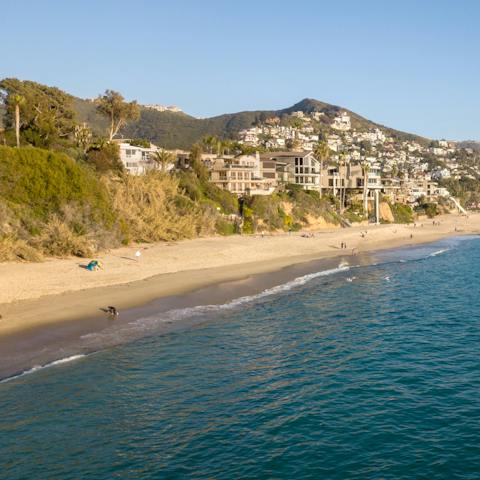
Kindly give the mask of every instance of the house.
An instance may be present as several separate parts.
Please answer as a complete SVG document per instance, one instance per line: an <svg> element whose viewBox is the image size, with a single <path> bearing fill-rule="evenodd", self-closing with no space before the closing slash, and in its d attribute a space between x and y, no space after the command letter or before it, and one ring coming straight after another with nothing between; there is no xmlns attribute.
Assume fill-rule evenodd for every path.
<svg viewBox="0 0 480 480"><path fill-rule="evenodd" d="M210 181L218 187L231 192L240 196L245 195L268 195L274 192L276 184L276 173L268 162L261 162L259 155L242 155L235 157L220 157L215 160L210 168ZM266 179L261 175L266 174Z"/></svg>
<svg viewBox="0 0 480 480"><path fill-rule="evenodd" d="M159 168L153 158L153 153L157 151L158 147L151 145L149 148L131 145L124 140L119 144L120 159L125 169L129 174L136 175L141 175L147 173L147 171Z"/></svg>
<svg viewBox="0 0 480 480"><path fill-rule="evenodd" d="M351 126L351 122L350 117L347 112L344 111L335 117L331 126L333 129L341 131L346 131L350 130Z"/></svg>
<svg viewBox="0 0 480 480"><path fill-rule="evenodd" d="M261 161L269 160L277 163L279 167L277 171L279 181L288 180L288 183L294 183L301 186L304 190L319 190L320 186L320 162L314 156L312 152L270 152L261 155ZM290 165L290 169L285 166L285 164Z"/></svg>
<svg viewBox="0 0 480 480"><path fill-rule="evenodd" d="M377 190L381 191L384 186L381 179L381 170L379 164L374 164L370 166L366 175L361 164L353 164L348 162L340 166L337 165L333 166L331 165L324 168L321 175L322 183L322 188L326 190L331 190L335 196L339 189L354 190L363 191L365 178L367 178L367 188L369 193Z"/></svg>

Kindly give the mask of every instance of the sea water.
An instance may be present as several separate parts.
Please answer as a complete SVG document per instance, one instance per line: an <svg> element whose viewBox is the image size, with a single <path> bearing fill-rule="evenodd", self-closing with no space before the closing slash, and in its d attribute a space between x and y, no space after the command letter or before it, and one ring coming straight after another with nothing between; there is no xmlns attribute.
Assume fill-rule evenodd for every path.
<svg viewBox="0 0 480 480"><path fill-rule="evenodd" d="M150 335L135 341L86 356L75 355L36 368L0 383L0 479L268 479L478 479L480 475L480 238L460 238L378 254L375 265L355 266L354 262L298 279L265 292L221 306L204 306L168 315L192 315L198 319L190 329L166 335ZM130 326L141 328L163 320L152 316Z"/></svg>

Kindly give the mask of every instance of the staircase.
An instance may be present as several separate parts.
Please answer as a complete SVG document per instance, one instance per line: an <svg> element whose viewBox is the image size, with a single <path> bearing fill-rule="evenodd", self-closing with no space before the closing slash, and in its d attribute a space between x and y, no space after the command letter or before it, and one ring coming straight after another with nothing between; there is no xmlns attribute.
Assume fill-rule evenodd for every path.
<svg viewBox="0 0 480 480"><path fill-rule="evenodd" d="M449 197L450 199L454 204L460 213L467 215L467 212L461 205L458 201L458 200L453 197Z"/></svg>

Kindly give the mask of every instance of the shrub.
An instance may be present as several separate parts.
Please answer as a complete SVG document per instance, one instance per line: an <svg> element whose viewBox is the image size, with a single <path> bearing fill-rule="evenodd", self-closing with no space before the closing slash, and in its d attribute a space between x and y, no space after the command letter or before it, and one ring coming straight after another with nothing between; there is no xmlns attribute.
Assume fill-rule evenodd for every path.
<svg viewBox="0 0 480 480"><path fill-rule="evenodd" d="M216 232L221 235L227 236L228 235L232 235L236 233L236 228L235 224L226 220L219 218L216 223L215 226Z"/></svg>
<svg viewBox="0 0 480 480"><path fill-rule="evenodd" d="M395 223L411 223L413 220L413 212L410 206L404 204L398 203L390 204L391 211L394 217Z"/></svg>
<svg viewBox="0 0 480 480"><path fill-rule="evenodd" d="M114 245L117 237L115 215L105 189L91 171L75 162L64 154L33 148L17 148L0 147L0 215L2 219L0 230L4 253L8 245L14 257L33 260L42 255L84 255L106 244ZM86 238L87 232L94 241ZM2 258L12 257L3 253ZM36 250L37 255L32 255L32 250Z"/></svg>
<svg viewBox="0 0 480 480"><path fill-rule="evenodd" d="M122 173L124 170L123 165L120 160L119 146L114 143L107 143L91 147L87 154L87 162L95 168L98 172L103 173L112 171L118 173Z"/></svg>

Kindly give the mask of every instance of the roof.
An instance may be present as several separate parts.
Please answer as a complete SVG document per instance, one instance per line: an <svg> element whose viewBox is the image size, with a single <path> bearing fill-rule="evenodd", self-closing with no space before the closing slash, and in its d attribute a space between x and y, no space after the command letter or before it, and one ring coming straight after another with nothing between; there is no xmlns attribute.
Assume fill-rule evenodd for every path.
<svg viewBox="0 0 480 480"><path fill-rule="evenodd" d="M270 159L274 158L291 157L304 157L310 154L312 154L312 152L302 151L277 151L275 152L270 152L261 154L260 157L262 159Z"/></svg>

